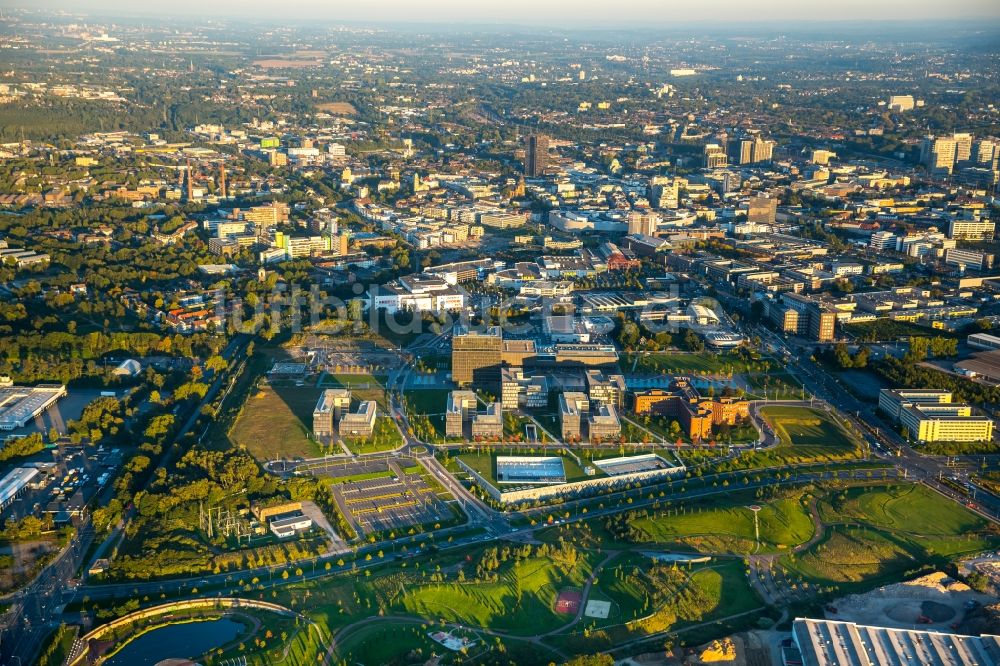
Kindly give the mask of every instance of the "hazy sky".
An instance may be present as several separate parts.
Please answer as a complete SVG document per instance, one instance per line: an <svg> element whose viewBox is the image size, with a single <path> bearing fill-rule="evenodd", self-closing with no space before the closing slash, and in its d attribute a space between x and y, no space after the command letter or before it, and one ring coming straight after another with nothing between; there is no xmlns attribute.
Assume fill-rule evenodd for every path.
<svg viewBox="0 0 1000 666"><path fill-rule="evenodd" d="M124 0L0 0L0 4L77 10L92 13L114 12L132 16L163 14L172 16L185 15L191 18L226 15L234 17L308 19L332 21L429 22L502 22L508 24L528 24L541 22L552 25L567 24L663 25L681 21L762 21L781 20L798 21L861 20L1000 19L1000 0L501 0L266 0L153 0L149 3Z"/></svg>

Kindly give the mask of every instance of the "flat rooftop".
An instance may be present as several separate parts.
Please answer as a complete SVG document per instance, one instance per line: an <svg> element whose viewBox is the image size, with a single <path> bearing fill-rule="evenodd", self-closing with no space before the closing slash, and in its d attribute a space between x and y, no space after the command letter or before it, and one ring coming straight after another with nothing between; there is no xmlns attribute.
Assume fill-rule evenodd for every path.
<svg viewBox="0 0 1000 666"><path fill-rule="evenodd" d="M35 387L26 387L10 386L0 387L0 430L13 430L22 426L53 404L61 397L66 396L66 387L62 385L42 385Z"/></svg>
<svg viewBox="0 0 1000 666"><path fill-rule="evenodd" d="M498 483L527 484L545 484L566 483L566 476L562 458L558 457L500 456L496 460L496 475Z"/></svg>
<svg viewBox="0 0 1000 666"><path fill-rule="evenodd" d="M907 666L915 664L932 664L946 666L997 666L1000 662L1000 637L989 635L978 637L917 630L907 630L868 626L847 622L798 618L794 621L793 634L795 641L802 653L803 663L807 666Z"/></svg>

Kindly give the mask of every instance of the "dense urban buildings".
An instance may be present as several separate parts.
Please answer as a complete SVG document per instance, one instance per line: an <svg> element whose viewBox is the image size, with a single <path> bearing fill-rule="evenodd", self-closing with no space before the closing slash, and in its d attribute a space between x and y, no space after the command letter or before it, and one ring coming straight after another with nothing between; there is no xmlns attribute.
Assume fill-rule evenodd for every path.
<svg viewBox="0 0 1000 666"><path fill-rule="evenodd" d="M144 16L53 0L0 11L0 617L0 664L168 663L239 664L462 664L604 666L613 663L711 664L996 663L1000 612L1000 410L1000 239L1000 18L990 2L895 7L774 3L672 6L505 4L503 21L462 22L492 10L480 3L396 5L388 23L363 4L332 11L315 3L143 7Z"/></svg>

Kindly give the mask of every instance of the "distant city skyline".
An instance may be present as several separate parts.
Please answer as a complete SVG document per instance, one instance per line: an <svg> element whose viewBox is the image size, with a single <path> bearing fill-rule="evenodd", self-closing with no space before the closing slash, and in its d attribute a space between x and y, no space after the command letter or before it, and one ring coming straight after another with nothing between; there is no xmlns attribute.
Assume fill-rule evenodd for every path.
<svg viewBox="0 0 1000 666"><path fill-rule="evenodd" d="M219 16L300 20L454 23L482 23L566 25L660 26L689 21L733 22L792 21L855 21L859 20L902 21L941 19L1000 19L1000 3L993 0L956 0L946 3L923 0L848 0L827 4L804 3L793 0L766 0L750 3L740 0L707 0L696 3L666 3L655 0L621 0L613 3L584 0L569 2L565 0L507 0L503 2L468 2L464 0L429 0L419 3L400 0L372 0L347 6L334 4L326 0L288 0L282 3L230 0L179 0L163 4L136 5L129 0L40 0L20 6L27 8L60 9L90 13L119 13L124 16L186 15L192 19Z"/></svg>

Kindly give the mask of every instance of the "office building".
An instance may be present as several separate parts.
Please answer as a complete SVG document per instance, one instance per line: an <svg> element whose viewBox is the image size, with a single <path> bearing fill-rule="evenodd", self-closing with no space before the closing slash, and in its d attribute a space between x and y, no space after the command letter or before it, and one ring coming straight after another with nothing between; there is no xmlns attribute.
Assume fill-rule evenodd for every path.
<svg viewBox="0 0 1000 666"><path fill-rule="evenodd" d="M501 402L504 409L516 410L520 407L533 408L545 408L548 404L548 381L544 375L526 375L520 367L503 367L501 371Z"/></svg>
<svg viewBox="0 0 1000 666"><path fill-rule="evenodd" d="M913 95L894 95L889 98L888 107L890 111L901 112L905 112L913 110L915 107L915 101Z"/></svg>
<svg viewBox="0 0 1000 666"><path fill-rule="evenodd" d="M525 152L524 171L526 177L533 178L538 178L544 176L548 167L548 162L549 140L547 136L541 135L530 135L525 138L524 145Z"/></svg>
<svg viewBox="0 0 1000 666"><path fill-rule="evenodd" d="M472 418L471 423L471 433L474 441L501 441L503 437L503 415L501 402L492 402L486 406L485 410L477 412Z"/></svg>
<svg viewBox="0 0 1000 666"><path fill-rule="evenodd" d="M660 216L658 214L648 211L633 210L628 213L628 234L633 235L655 236L657 231L660 220Z"/></svg>
<svg viewBox="0 0 1000 666"><path fill-rule="evenodd" d="M634 393L633 412L638 415L656 415L675 419L690 439L695 440L711 438L715 426L724 425L732 426L749 417L749 401L729 396L714 398L701 396L687 377L675 377L667 390L661 389L651 389Z"/></svg>
<svg viewBox="0 0 1000 666"><path fill-rule="evenodd" d="M336 427L345 411L349 410L351 402L351 392L347 389L326 389L320 396L314 409L313 416L313 434L319 440L332 437L337 433Z"/></svg>
<svg viewBox="0 0 1000 666"><path fill-rule="evenodd" d="M341 437L360 438L371 437L374 431L377 414L377 406L375 401L363 401L355 412L345 412L339 420L338 431Z"/></svg>
<svg viewBox="0 0 1000 666"><path fill-rule="evenodd" d="M775 142L771 140L764 140L758 135L745 137L740 137L730 140L728 144L729 162L734 165L748 165L772 161Z"/></svg>
<svg viewBox="0 0 1000 666"><path fill-rule="evenodd" d="M941 137L927 136L921 144L921 162L931 171L937 171L950 174L957 164L965 163L971 160L973 148L973 140L971 134L965 133L955 133L949 136Z"/></svg>
<svg viewBox="0 0 1000 666"><path fill-rule="evenodd" d="M621 433L621 426L617 411L613 404L591 402L587 421L588 429L588 439L592 442L599 442L618 437Z"/></svg>
<svg viewBox="0 0 1000 666"><path fill-rule="evenodd" d="M757 224L764 225L774 225L776 221L777 203L777 199L764 196L757 196L750 198L748 203L747 216L747 223L753 225Z"/></svg>
<svg viewBox="0 0 1000 666"><path fill-rule="evenodd" d="M590 402L611 405L618 409L623 408L626 389L625 379L623 375L607 375L599 369L591 369L586 371L585 379Z"/></svg>
<svg viewBox="0 0 1000 666"><path fill-rule="evenodd" d="M952 402L952 393L947 391L898 389L881 389L879 399L879 408L906 429L910 437L920 443L939 442L960 442L991 441L993 432L994 421L987 416L976 412L970 405Z"/></svg>
<svg viewBox="0 0 1000 666"><path fill-rule="evenodd" d="M721 145L714 144L707 144L704 148L703 154L705 167L710 169L725 168L728 163L726 151Z"/></svg>
<svg viewBox="0 0 1000 666"><path fill-rule="evenodd" d="M453 438L464 438L469 434L474 441L498 441L502 439L503 433L502 404L496 402L490 403L483 412L478 410L478 400L476 395L473 391L465 390L459 390L450 392L446 408L446 436Z"/></svg>
<svg viewBox="0 0 1000 666"><path fill-rule="evenodd" d="M477 397L473 391L463 390L449 392L445 415L446 421L446 437L465 437L465 423L470 420L472 414L477 410L478 404Z"/></svg>
<svg viewBox="0 0 1000 666"><path fill-rule="evenodd" d="M949 230L948 237L953 239L962 240L992 240L995 233L995 222L987 219L951 219L949 226Z"/></svg>
<svg viewBox="0 0 1000 666"><path fill-rule="evenodd" d="M585 394L580 392L563 392L559 398L559 411L562 441L566 442L583 440L583 424L590 409L589 400Z"/></svg>
<svg viewBox="0 0 1000 666"><path fill-rule="evenodd" d="M456 331L452 339L452 378L457 384L468 385L475 381L477 385L487 384L492 385L498 384L500 379L500 369L503 358L503 346L502 333L500 327L492 327L483 332L460 329Z"/></svg>

